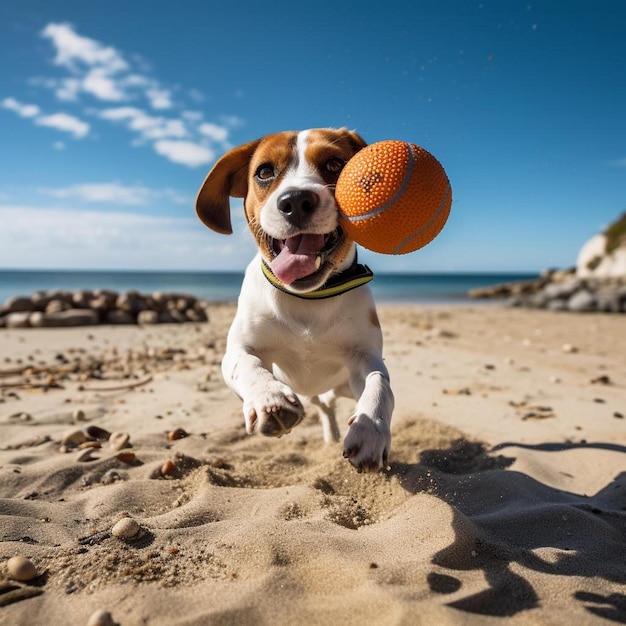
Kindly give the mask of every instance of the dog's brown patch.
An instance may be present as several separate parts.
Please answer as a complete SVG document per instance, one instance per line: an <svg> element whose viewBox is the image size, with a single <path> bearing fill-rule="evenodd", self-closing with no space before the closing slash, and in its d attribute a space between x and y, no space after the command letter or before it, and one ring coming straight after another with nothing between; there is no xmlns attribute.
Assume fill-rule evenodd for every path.
<svg viewBox="0 0 626 626"><path fill-rule="evenodd" d="M370 324L374 326L375 327L379 328L381 327L379 319L377 313L375 309L371 309L369 312L369 318Z"/></svg>

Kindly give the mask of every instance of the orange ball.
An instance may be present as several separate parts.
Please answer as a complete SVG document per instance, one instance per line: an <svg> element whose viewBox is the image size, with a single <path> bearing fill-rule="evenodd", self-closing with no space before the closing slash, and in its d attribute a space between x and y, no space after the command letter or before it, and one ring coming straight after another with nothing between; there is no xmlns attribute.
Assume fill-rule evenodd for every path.
<svg viewBox="0 0 626 626"><path fill-rule="evenodd" d="M387 254L405 254L423 247L438 235L448 218L452 201L451 187L444 169L434 156L424 149L414 144L395 140L388 140L374 143L357 152L345 165L336 184L335 195L341 214L341 226L347 236L371 251Z"/></svg>

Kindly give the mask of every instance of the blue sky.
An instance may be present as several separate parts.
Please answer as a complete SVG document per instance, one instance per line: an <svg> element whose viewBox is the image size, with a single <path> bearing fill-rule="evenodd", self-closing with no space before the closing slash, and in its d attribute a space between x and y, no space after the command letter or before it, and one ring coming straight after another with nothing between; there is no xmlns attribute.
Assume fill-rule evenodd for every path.
<svg viewBox="0 0 626 626"><path fill-rule="evenodd" d="M573 265L583 243L626 210L626 4L623 0L522 2L502 0L385 1L370 9L355 1L316 4L291 2L126 0L4 2L0 8L0 268L33 268L242 270L255 250L246 231L240 201L233 201L235 234L227 238L207 231L194 216L194 197L211 164L230 147L279 130L327 126L355 128L368 142L399 138L425 147L443 163L454 189L451 215L442 233L424 249L404 256L362 255L378 271L531 271Z"/></svg>

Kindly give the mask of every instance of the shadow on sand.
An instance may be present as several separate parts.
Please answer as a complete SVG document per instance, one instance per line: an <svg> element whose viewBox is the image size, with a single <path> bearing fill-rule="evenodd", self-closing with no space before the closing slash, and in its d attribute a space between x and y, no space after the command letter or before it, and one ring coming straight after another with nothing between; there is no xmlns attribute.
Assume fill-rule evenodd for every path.
<svg viewBox="0 0 626 626"><path fill-rule="evenodd" d="M434 555L433 564L450 570L445 574L433 572L427 577L432 592L443 594L454 593L462 587L462 581L452 574L454 570L482 570L489 588L447 604L452 607L470 613L497 616L509 616L540 606L539 596L533 586L519 571L525 569L558 576L572 576L595 581L593 591L581 589L574 593L572 600L582 602L590 614L626 625L626 594L613 592L604 595L597 593L597 579L606 580L611 588L626 583L626 472L621 473L593 496L581 495L553 488L523 473L507 469L516 461L514 457L495 453L511 453L520 448L551 452L583 447L626 453L626 447L603 443L568 444L548 443L532 446L514 443L502 443L488 452L481 444L459 439L447 449L422 451L418 464L394 463L390 471L410 493L427 491L454 507L453 529L460 543L471 522L477 537L471 559L459 560L455 543ZM541 558L547 554L546 549L551 549L549 560Z"/></svg>

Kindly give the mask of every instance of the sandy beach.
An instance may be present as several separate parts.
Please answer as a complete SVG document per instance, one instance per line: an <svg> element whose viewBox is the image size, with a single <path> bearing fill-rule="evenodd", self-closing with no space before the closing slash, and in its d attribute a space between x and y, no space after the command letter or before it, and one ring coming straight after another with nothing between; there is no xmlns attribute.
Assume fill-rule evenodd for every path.
<svg viewBox="0 0 626 626"><path fill-rule="evenodd" d="M380 306L379 312L385 338L385 355L396 399L390 469L376 474L358 474L342 457L340 444L325 446L314 407L291 434L278 440L246 435L239 401L223 383L219 367L234 306L212 305L209 323L38 329L0 329L0 623L16 626L86 624L96 610L108 611L119 625L288 624L584 624L626 623L626 316L597 313L588 315L484 306L466 307ZM7 561L18 554L31 559L37 577L21 583L8 576ZM339 421L344 433L353 402L340 402ZM125 535L118 522L127 517L140 525Z"/></svg>

